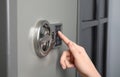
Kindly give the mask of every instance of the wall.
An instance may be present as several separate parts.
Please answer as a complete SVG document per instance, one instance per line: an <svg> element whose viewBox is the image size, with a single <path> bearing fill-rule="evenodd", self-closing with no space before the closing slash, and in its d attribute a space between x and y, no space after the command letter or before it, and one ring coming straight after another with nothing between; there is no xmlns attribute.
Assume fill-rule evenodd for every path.
<svg viewBox="0 0 120 77"><path fill-rule="evenodd" d="M119 42L120 38L120 0L109 0L109 21L108 36L108 48L107 63L107 69L108 67L107 72L107 77L119 77L120 75L120 40Z"/></svg>

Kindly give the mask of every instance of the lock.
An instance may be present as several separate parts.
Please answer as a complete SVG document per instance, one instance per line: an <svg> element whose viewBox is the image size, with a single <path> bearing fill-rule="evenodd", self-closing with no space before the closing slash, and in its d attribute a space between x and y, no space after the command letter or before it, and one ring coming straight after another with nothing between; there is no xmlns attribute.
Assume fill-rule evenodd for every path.
<svg viewBox="0 0 120 77"><path fill-rule="evenodd" d="M60 23L53 23L51 24L50 25L50 26L52 34L52 40L53 38L55 42L54 47L55 48L57 48L61 46L62 45L62 41L58 35L57 33L58 31L62 31L62 24Z"/></svg>
<svg viewBox="0 0 120 77"><path fill-rule="evenodd" d="M45 20L41 20L40 22L39 20L35 26L35 32L33 41L34 47L34 49L37 55L40 57L46 56L50 51L52 49L54 42L52 40L51 34L51 30L49 26L49 22Z"/></svg>
<svg viewBox="0 0 120 77"><path fill-rule="evenodd" d="M48 54L51 50L53 48L60 46L62 42L61 41L57 34L57 31L60 30L61 30L61 25L63 24L48 24L50 23L46 20L41 20L37 22L35 26L34 33L33 43L34 45L34 49L36 53L39 57L43 57L47 55L48 55Z"/></svg>

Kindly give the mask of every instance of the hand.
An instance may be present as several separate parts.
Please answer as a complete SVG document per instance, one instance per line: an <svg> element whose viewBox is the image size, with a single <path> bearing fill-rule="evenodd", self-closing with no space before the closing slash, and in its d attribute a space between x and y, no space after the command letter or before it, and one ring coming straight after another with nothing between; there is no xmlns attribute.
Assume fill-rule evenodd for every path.
<svg viewBox="0 0 120 77"><path fill-rule="evenodd" d="M76 68L79 72L81 75L81 76L86 77L101 77L99 73L97 71L92 62L88 56L84 48L78 45L70 40L63 34L59 31L58 32L59 37L64 41L64 43L68 46L68 50L64 51L61 57L60 62L61 65L63 69L69 68L76 67Z"/></svg>

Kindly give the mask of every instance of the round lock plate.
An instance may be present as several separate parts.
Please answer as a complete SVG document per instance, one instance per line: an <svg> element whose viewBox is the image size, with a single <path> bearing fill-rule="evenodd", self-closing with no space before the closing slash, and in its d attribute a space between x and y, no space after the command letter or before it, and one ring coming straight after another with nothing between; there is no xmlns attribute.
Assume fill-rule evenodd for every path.
<svg viewBox="0 0 120 77"><path fill-rule="evenodd" d="M50 51L52 47L52 42L51 31L49 26L49 22L45 20L40 20L42 21L38 21L35 26L35 33L33 41L34 45L34 49L36 53L39 57L43 57L47 55Z"/></svg>

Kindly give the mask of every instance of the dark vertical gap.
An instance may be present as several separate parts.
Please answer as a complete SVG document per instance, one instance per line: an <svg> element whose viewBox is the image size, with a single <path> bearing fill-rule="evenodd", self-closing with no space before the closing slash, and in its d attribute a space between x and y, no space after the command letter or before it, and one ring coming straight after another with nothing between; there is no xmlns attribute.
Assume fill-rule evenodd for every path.
<svg viewBox="0 0 120 77"><path fill-rule="evenodd" d="M106 63L107 51L107 26L108 28L107 23L104 23L104 28L103 41L103 66L102 64L103 71L102 69L103 73L103 77L106 77Z"/></svg>
<svg viewBox="0 0 120 77"><path fill-rule="evenodd" d="M7 16L6 12L7 14L6 8L7 4L6 6L6 0L1 0L0 3L0 77L7 77L7 17L6 14Z"/></svg>
<svg viewBox="0 0 120 77"><path fill-rule="evenodd" d="M104 0L105 2L105 4L104 15L105 18L108 17L108 0Z"/></svg>
<svg viewBox="0 0 120 77"><path fill-rule="evenodd" d="M92 51L91 49L92 53L91 51L92 55L92 60L95 66L96 66L96 60L97 56L96 55L97 51L96 53L97 49L97 44L96 46L97 42L97 36L96 38L97 34L97 26L93 26L95 27L92 27L92 41L91 39L92 43Z"/></svg>
<svg viewBox="0 0 120 77"><path fill-rule="evenodd" d="M95 0L93 0L93 19L94 21L97 17L96 18L97 14L97 1Z"/></svg>

